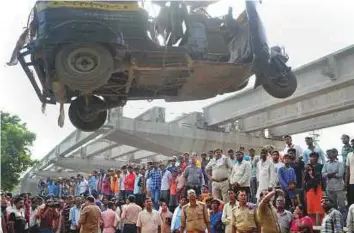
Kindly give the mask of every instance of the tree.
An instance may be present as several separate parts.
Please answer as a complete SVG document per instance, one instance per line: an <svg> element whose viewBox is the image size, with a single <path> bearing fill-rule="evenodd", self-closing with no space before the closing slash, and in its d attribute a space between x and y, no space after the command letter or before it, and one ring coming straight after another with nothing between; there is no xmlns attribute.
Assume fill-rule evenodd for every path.
<svg viewBox="0 0 354 233"><path fill-rule="evenodd" d="M30 148L33 144L36 138L36 135L28 130L26 124L21 122L21 120L18 116L14 115L10 115L9 113L1 112L1 185L3 190L12 191L15 186L19 183L21 174L37 162L31 159L31 153Z"/></svg>

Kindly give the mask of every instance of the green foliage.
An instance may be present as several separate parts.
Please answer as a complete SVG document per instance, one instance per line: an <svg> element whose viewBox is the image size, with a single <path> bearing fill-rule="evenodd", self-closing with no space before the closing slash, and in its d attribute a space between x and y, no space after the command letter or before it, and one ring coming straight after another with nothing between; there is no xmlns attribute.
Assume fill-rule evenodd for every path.
<svg viewBox="0 0 354 233"><path fill-rule="evenodd" d="M4 190L11 191L19 182L21 174L37 162L31 159L31 153L30 148L33 144L36 138L36 135L28 130L25 123L22 123L20 118L15 115L10 115L9 113L1 112L1 188Z"/></svg>

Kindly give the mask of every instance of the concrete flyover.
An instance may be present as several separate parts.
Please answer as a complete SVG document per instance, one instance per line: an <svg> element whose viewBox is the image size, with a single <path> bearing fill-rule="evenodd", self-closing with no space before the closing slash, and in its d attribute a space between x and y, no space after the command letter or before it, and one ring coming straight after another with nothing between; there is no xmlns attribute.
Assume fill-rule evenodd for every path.
<svg viewBox="0 0 354 233"><path fill-rule="evenodd" d="M245 133L256 132L268 129L271 135L276 136L281 136L287 134L294 134L333 126L353 122L354 119L354 46L350 46L346 48L309 63L294 70L298 78L298 88L294 95L284 100L273 98L261 88L254 90L248 90L236 94L228 98L212 104L203 109L206 123L210 126L217 126L237 121L240 130Z"/></svg>
<svg viewBox="0 0 354 233"><path fill-rule="evenodd" d="M42 159L39 165L31 169L27 175L27 179L52 176L53 178L58 176L65 177L80 172L89 173L93 170L100 169L118 168L124 164L129 163L140 163L152 160L166 160L170 157L178 153L188 151L196 151L198 152L207 151L214 148L237 148L242 146L247 149L252 147L258 150L262 145L271 144L281 148L282 143L279 141L265 138L262 136L257 136L234 132L227 132L221 128L205 128L204 124L204 120L201 113L196 112L182 116L170 122L165 122L165 108L154 107L148 110L134 119L128 118L122 116L122 109L115 109L110 112L109 117L105 125L99 130L95 132L89 133L82 132L77 130L72 133L60 143Z"/></svg>

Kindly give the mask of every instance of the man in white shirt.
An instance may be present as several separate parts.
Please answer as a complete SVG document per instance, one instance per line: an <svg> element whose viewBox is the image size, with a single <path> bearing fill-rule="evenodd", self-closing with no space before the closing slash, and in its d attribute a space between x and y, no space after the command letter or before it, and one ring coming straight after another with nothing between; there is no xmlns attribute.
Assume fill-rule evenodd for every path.
<svg viewBox="0 0 354 233"><path fill-rule="evenodd" d="M354 232L354 204L353 204L351 205L350 206L348 212L346 223L347 221L347 224L346 225L348 229L347 232Z"/></svg>
<svg viewBox="0 0 354 233"><path fill-rule="evenodd" d="M262 149L260 155L260 159L257 165L257 167L256 173L258 184L257 195L256 195L258 200L261 192L270 188L274 188L275 186L276 181L274 165L273 165L272 161L271 161L267 159L268 153L267 149Z"/></svg>
<svg viewBox="0 0 354 233"><path fill-rule="evenodd" d="M250 195L250 188L251 168L251 163L247 161L244 160L244 155L242 151L237 151L236 153L236 157L237 163L234 165L231 173L230 182L236 194L239 190L243 190L246 191L247 195Z"/></svg>
<svg viewBox="0 0 354 233"><path fill-rule="evenodd" d="M250 202L255 203L256 201L256 195L258 186L257 182L258 183L256 175L257 165L260 158L258 158L260 157L255 155L255 151L252 147L249 151L250 160L251 166L251 180L250 187L251 193Z"/></svg>
<svg viewBox="0 0 354 233"><path fill-rule="evenodd" d="M222 222L225 226L225 233L232 233L232 228L231 221L233 213L232 213L237 204L236 195L234 191L233 190L229 190L228 192L229 198L229 202L224 205L223 209L222 218L221 217Z"/></svg>
<svg viewBox="0 0 354 233"><path fill-rule="evenodd" d="M303 151L301 147L298 145L293 144L292 139L293 138L289 135L285 135L287 136L284 136L284 140L286 145L285 146L284 150L283 151L283 155L288 153L288 151L290 148L294 148L296 151L296 161L299 160L300 156L302 156Z"/></svg>
<svg viewBox="0 0 354 233"><path fill-rule="evenodd" d="M79 231L79 227L78 229L79 223L78 223L80 216L80 207L82 203L80 198L76 198L75 201L74 205L71 208L69 212L70 230L74 233Z"/></svg>
<svg viewBox="0 0 354 233"><path fill-rule="evenodd" d="M121 169L122 171L119 178L119 183L120 195L120 199L122 200L126 200L125 187L124 182L127 175L127 166L122 166Z"/></svg>
<svg viewBox="0 0 354 233"><path fill-rule="evenodd" d="M14 200L14 208L11 210L10 211L8 219L9 225L9 232L23 232L27 230L28 230L28 224L26 221L25 216L24 203L24 199L21 197L16 197Z"/></svg>
<svg viewBox="0 0 354 233"><path fill-rule="evenodd" d="M276 179L276 185L278 186L279 181L278 178L278 172L280 168L284 166L284 165L280 160L279 162L279 158L280 156L278 151L273 151L272 154L272 161L274 166L275 172L275 177L276 175L275 181Z"/></svg>
<svg viewBox="0 0 354 233"><path fill-rule="evenodd" d="M182 208L187 202L186 197L181 197L179 201L179 205L175 210L173 214L173 216L171 222L171 233L174 233L180 231L181 224Z"/></svg>
<svg viewBox="0 0 354 233"><path fill-rule="evenodd" d="M84 195L87 191L88 193L88 181L86 179L85 180L83 176L80 176L79 191L80 195Z"/></svg>
<svg viewBox="0 0 354 233"><path fill-rule="evenodd" d="M34 198L31 202L30 214L29 223L30 232L31 232L31 228L38 227L37 222L38 224L37 220L38 206L37 200L35 199Z"/></svg>
<svg viewBox="0 0 354 233"><path fill-rule="evenodd" d="M170 183L172 179L172 175L170 171L165 168L167 167L163 164L160 165L161 174L162 174L160 194L160 198L166 201L166 203L169 203L170 191L169 193L170 187Z"/></svg>
<svg viewBox="0 0 354 233"><path fill-rule="evenodd" d="M352 206L350 205L354 204L354 152L350 152L347 156L346 167L346 174L345 184L347 188L347 196L348 206Z"/></svg>
<svg viewBox="0 0 354 233"><path fill-rule="evenodd" d="M138 214L137 225L136 223L137 229L137 233L156 233L161 232L161 225L162 223L161 218L159 212L155 210L152 207L152 203L153 205L151 198L147 197L145 200L145 209Z"/></svg>

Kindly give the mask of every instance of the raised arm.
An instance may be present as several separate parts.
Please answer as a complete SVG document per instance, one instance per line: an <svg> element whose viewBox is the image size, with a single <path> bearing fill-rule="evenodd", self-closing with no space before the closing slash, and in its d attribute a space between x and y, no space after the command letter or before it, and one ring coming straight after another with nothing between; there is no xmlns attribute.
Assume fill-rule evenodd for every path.
<svg viewBox="0 0 354 233"><path fill-rule="evenodd" d="M265 196L263 198L260 202L259 204L259 208L263 208L266 204L268 204L275 195L276 194L281 195L279 196L284 196L284 192L280 189L275 189L277 190L274 190L270 192Z"/></svg>

